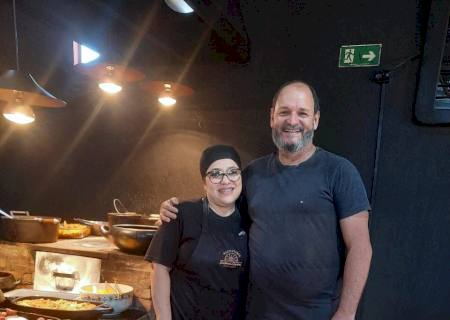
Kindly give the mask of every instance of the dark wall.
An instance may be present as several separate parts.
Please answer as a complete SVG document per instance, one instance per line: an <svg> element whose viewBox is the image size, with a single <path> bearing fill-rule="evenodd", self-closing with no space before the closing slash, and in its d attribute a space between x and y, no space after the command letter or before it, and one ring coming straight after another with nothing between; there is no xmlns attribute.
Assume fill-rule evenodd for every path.
<svg viewBox="0 0 450 320"><path fill-rule="evenodd" d="M390 69L420 52L423 39L420 35L428 2L400 1L245 1L241 6L251 44L251 61L245 65L225 64L207 56L215 53L205 44L201 50L202 64L193 63L185 78L195 84L196 95L193 100L176 106L173 110L160 110L152 101L131 90L132 95L103 103L95 95L74 97L65 110L37 110L37 122L26 128L17 128L4 121L0 121L0 207L4 209L23 209L67 217L76 216L101 220L112 208L111 199L119 197L130 209L149 213L157 210L159 202L173 195L188 198L201 194L202 188L197 166L199 154L203 148L212 143L231 143L239 149L245 162L273 150L268 125L268 109L273 93L281 83L296 78L304 79L315 85L321 100L322 110L316 144L348 158L359 168L369 195L373 179L379 106L380 86L369 79L376 69ZM429 320L450 319L450 235L450 127L422 127L413 122L413 109L419 60L414 60L393 71L391 81L386 87L385 111L383 120L376 196L372 201L373 208L370 228L374 251L373 262L365 296L361 304L360 319L367 320ZM338 51L342 44L383 43L380 68L338 68Z"/></svg>

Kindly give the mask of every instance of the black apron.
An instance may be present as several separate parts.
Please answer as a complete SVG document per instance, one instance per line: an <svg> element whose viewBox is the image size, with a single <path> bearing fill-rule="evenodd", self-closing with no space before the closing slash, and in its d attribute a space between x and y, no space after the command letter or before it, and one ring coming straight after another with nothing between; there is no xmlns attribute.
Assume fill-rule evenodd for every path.
<svg viewBox="0 0 450 320"><path fill-rule="evenodd" d="M171 272L171 294L172 316L173 320L184 319L209 319L242 319L242 310L245 303L246 278L247 248L248 235L241 227L238 232L233 233L210 230L208 223L209 208L207 200L203 199L203 209L202 230L197 245L183 270L175 269Z"/></svg>

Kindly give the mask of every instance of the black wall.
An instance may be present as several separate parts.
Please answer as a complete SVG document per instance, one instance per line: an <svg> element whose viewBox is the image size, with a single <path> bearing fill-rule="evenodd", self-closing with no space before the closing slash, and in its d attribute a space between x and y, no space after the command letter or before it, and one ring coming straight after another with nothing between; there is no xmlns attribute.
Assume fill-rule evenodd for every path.
<svg viewBox="0 0 450 320"><path fill-rule="evenodd" d="M74 97L65 110L36 110L37 121L27 128L17 128L4 121L0 121L0 209L21 209L67 217L79 216L92 219L105 219L105 213L112 210L112 199L118 197L132 210L149 213L157 211L160 202L173 194L187 199L203 192L197 166L200 150L212 143L230 143L238 148L245 162L273 150L268 123L268 106L277 87L285 81L297 78L304 79L315 86L321 99L322 112L315 142L322 147L345 156L358 167L370 196L373 178L381 86L370 80L375 70L392 68L420 52L423 41L421 36L428 3L407 0L391 1L247 1L240 4L251 45L251 61L245 65L228 64L220 61L206 43L201 50L202 61L193 62L185 78L193 84L197 96L169 111L162 111L153 101L132 89L118 101L96 99L96 92ZM450 127L422 127L413 121L413 107L420 59L406 63L391 73L391 82L387 84L376 191L370 225L374 256L366 292L360 308L360 320L418 319L446 320L450 318ZM383 43L381 66L377 68L338 68L338 51L342 44ZM43 62L30 60L27 64L39 71ZM1 66L7 66L12 54L1 55Z"/></svg>

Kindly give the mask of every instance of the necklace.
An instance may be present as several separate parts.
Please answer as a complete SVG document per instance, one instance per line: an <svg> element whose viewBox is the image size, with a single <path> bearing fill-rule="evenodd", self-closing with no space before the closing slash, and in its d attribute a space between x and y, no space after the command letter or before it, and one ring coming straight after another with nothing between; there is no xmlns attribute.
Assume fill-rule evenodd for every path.
<svg viewBox="0 0 450 320"><path fill-rule="evenodd" d="M216 211L213 207L212 208L210 204L209 207L215 214L216 214L222 217L227 217L231 215L235 210L235 207L234 207L230 210L224 213L220 213Z"/></svg>

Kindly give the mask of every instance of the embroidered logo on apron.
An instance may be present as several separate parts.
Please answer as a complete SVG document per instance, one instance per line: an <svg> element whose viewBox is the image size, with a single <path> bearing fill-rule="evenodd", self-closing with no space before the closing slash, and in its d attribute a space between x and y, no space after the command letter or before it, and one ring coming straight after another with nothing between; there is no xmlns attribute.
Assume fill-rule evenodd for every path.
<svg viewBox="0 0 450 320"><path fill-rule="evenodd" d="M221 266L229 268L235 268L240 267L242 266L242 262L241 255L238 250L227 250L222 253L222 258L219 263Z"/></svg>

